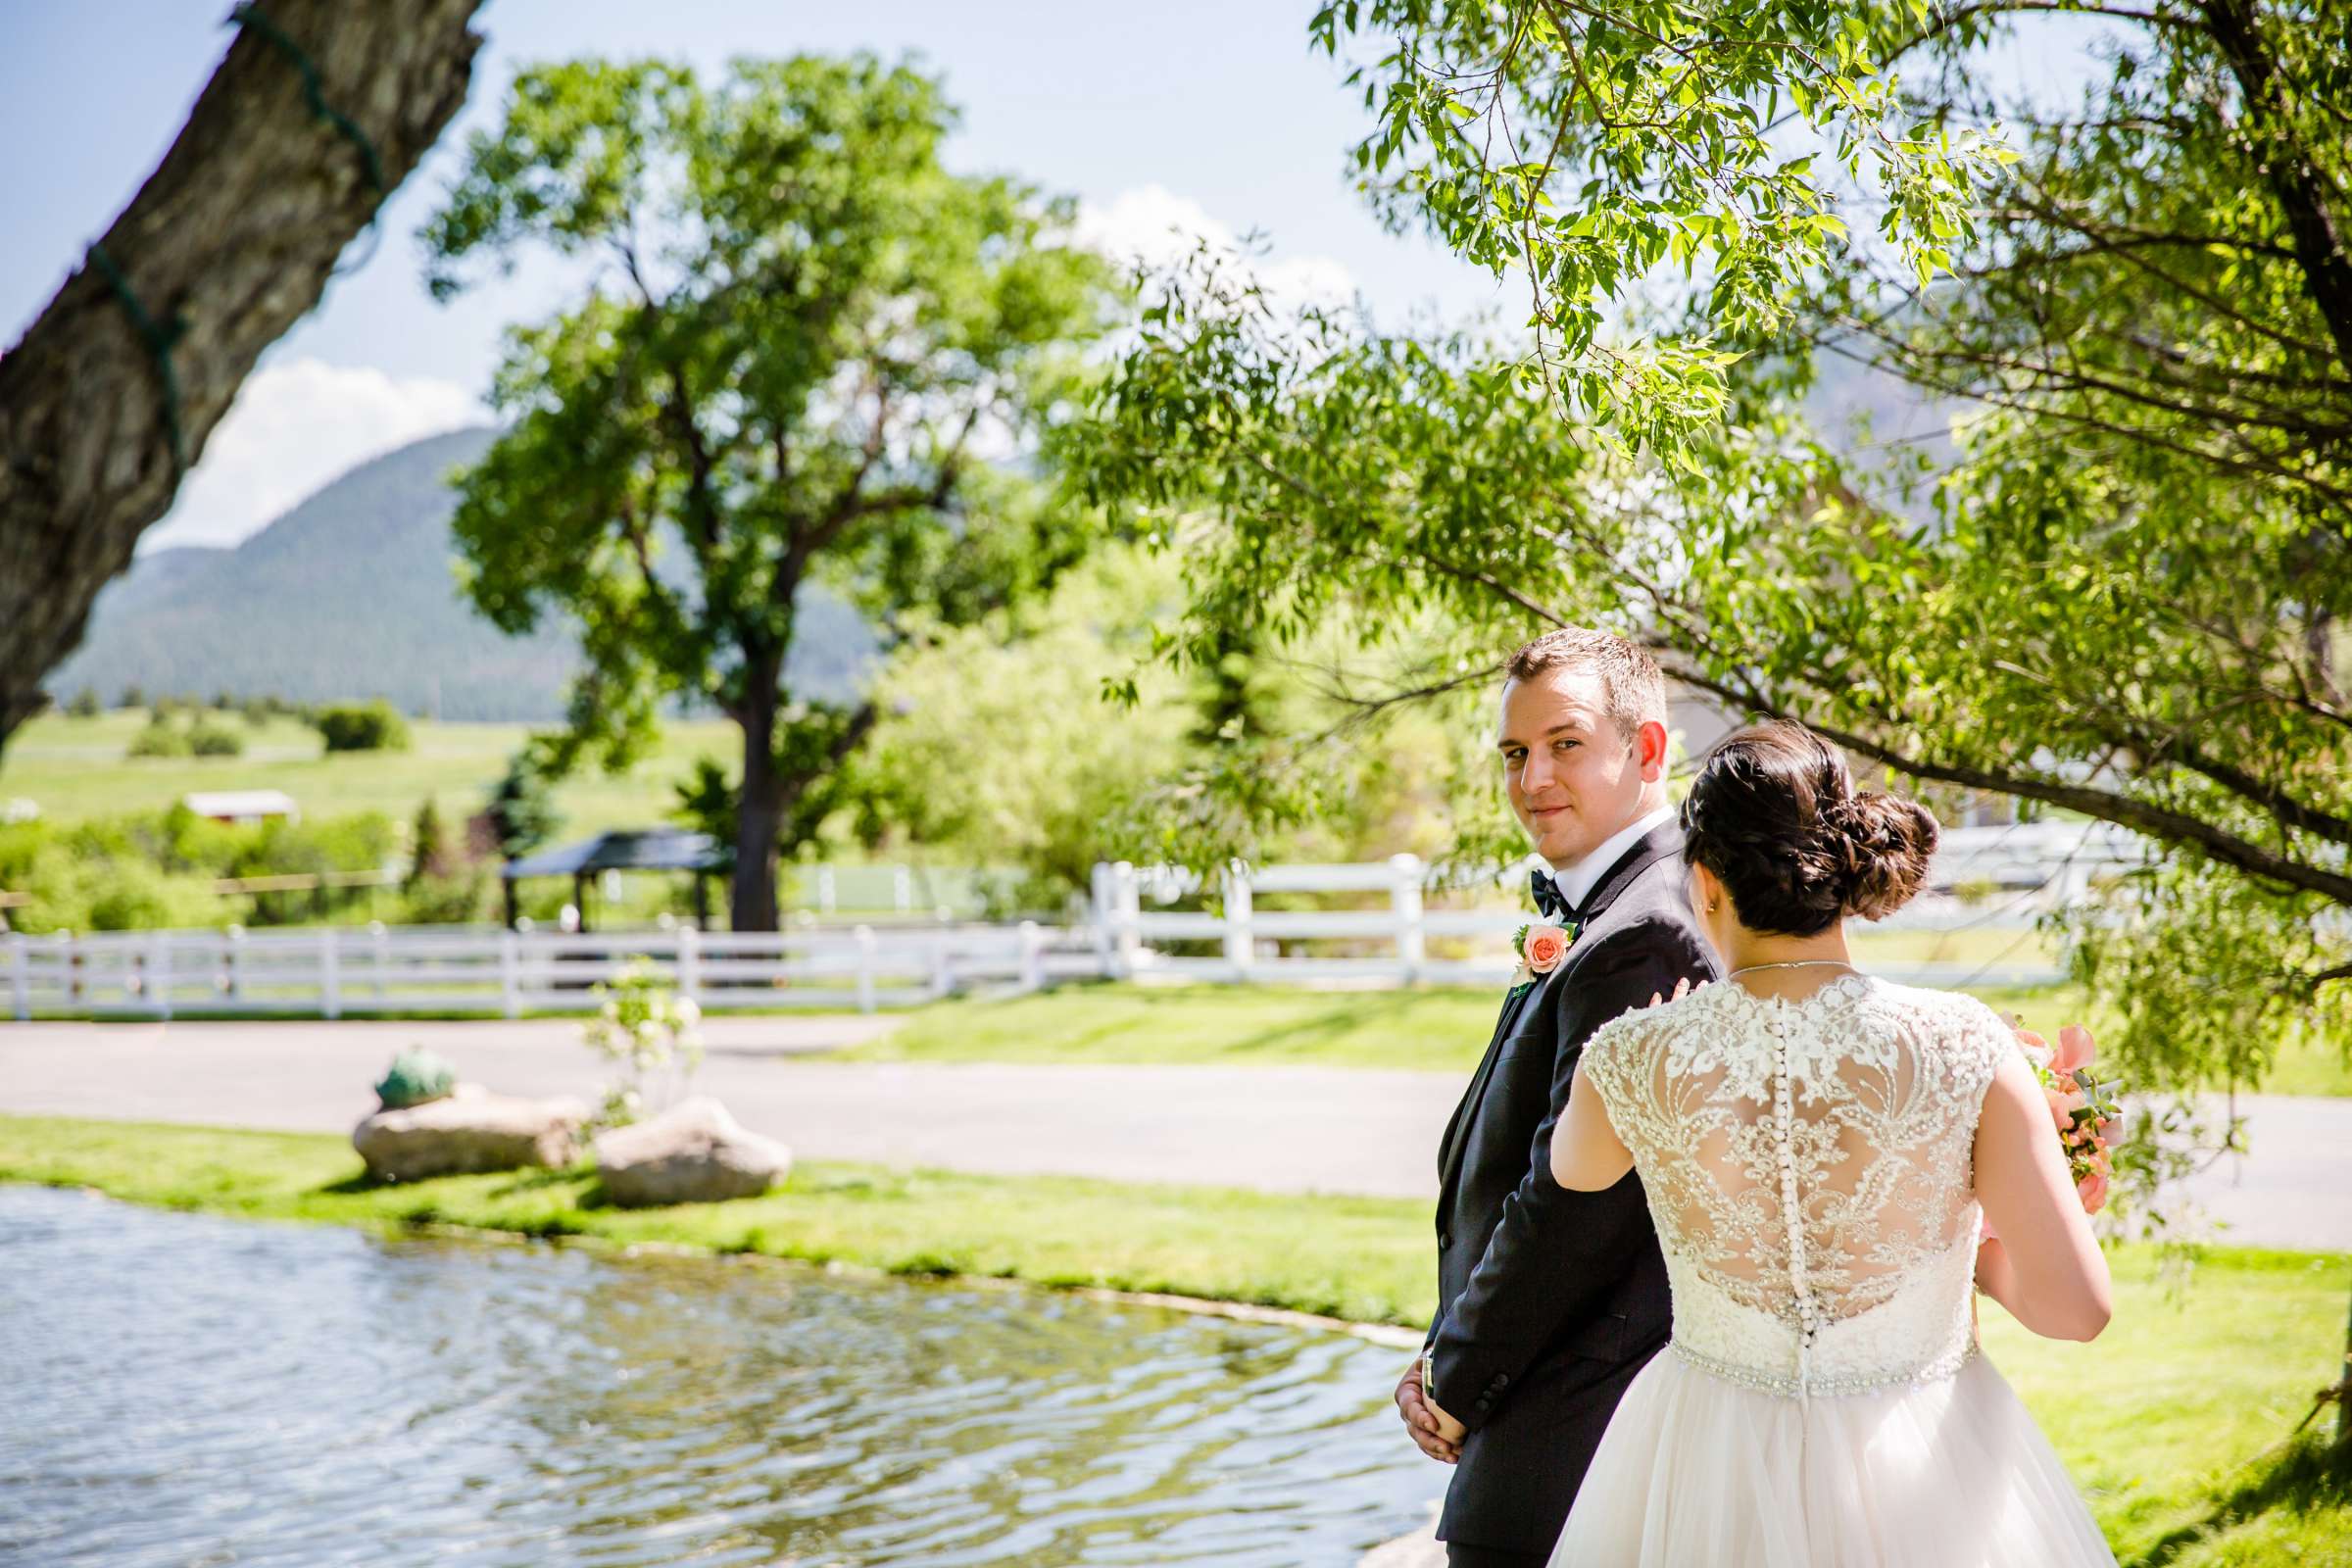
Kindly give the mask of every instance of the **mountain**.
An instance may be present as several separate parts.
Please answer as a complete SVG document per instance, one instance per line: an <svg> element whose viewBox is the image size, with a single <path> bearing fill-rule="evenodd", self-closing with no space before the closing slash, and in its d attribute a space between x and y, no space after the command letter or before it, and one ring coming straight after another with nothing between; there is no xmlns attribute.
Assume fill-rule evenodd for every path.
<svg viewBox="0 0 2352 1568"><path fill-rule="evenodd" d="M349 470L235 548L166 548L143 555L99 595L83 644L45 683L61 701L87 686L111 703L130 683L154 693L282 697L307 702L382 696L406 710L455 720L553 720L563 716L564 688L579 661L568 625L551 625L526 638L507 638L473 612L455 585L451 475L485 452L495 432L477 427L421 440ZM852 611L832 600L806 603L791 675L797 689L816 698L847 696L873 656L873 642Z"/></svg>

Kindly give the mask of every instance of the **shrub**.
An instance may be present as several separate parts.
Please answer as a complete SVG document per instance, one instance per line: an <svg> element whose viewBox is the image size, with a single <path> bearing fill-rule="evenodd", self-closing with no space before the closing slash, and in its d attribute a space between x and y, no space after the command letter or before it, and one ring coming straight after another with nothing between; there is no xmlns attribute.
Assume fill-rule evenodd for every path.
<svg viewBox="0 0 2352 1568"><path fill-rule="evenodd" d="M332 705L319 709L311 720L323 736L326 752L406 751L411 743L407 722L389 703L378 700L365 704Z"/></svg>
<svg viewBox="0 0 2352 1568"><path fill-rule="evenodd" d="M187 757L193 753L188 735L172 727L160 707L149 722L133 737L125 750L128 758L169 758Z"/></svg>
<svg viewBox="0 0 2352 1568"><path fill-rule="evenodd" d="M685 1092L703 1056L699 1006L661 979L650 959L641 956L630 958L611 984L600 982L590 989L601 1009L583 1027L583 1042L604 1054L619 1068L619 1075L608 1083L601 1104L589 1124L591 1128L628 1125L644 1107L648 1073L661 1072L660 1109L673 1104Z"/></svg>
<svg viewBox="0 0 2352 1568"><path fill-rule="evenodd" d="M244 737L235 730L222 723L204 718L192 725L185 738L191 754L200 757L232 757L241 755L244 749Z"/></svg>
<svg viewBox="0 0 2352 1568"><path fill-rule="evenodd" d="M468 924L485 916L489 904L490 879L478 870L428 875L412 879L402 890L396 918L402 923L422 925Z"/></svg>
<svg viewBox="0 0 2352 1568"><path fill-rule="evenodd" d="M100 701L92 687L84 686L76 693L66 710L71 716L81 718L95 717L102 711Z"/></svg>
<svg viewBox="0 0 2352 1568"><path fill-rule="evenodd" d="M31 894L31 902L9 911L11 925L25 932L128 928L154 924L214 926L235 917L257 924L332 914L368 901L371 890L357 888L221 898L211 891L216 879L291 873L371 869L385 864L395 850L393 826L380 812L352 813L301 823L224 824L198 817L183 803L167 811L85 819L69 825L42 820L0 825L0 887Z"/></svg>
<svg viewBox="0 0 2352 1568"><path fill-rule="evenodd" d="M129 860L112 860L91 867L86 889L86 928L101 931L215 926L223 923L225 911L220 900L213 894L208 879L167 873L151 863Z"/></svg>
<svg viewBox="0 0 2352 1568"><path fill-rule="evenodd" d="M429 794L422 803L412 826L412 862L403 887L413 887L424 877L447 877L460 867L459 857L454 853L442 824L435 800Z"/></svg>
<svg viewBox="0 0 2352 1568"><path fill-rule="evenodd" d="M493 791L485 811L496 838L499 853L509 860L523 856L550 840L561 826L561 818L555 808L549 769L536 750L526 745L511 759L506 772Z"/></svg>
<svg viewBox="0 0 2352 1568"><path fill-rule="evenodd" d="M235 856L220 874L243 877L308 871L375 869L394 858L398 836L390 819L380 812L366 811L296 822L277 817L241 831L245 836Z"/></svg>

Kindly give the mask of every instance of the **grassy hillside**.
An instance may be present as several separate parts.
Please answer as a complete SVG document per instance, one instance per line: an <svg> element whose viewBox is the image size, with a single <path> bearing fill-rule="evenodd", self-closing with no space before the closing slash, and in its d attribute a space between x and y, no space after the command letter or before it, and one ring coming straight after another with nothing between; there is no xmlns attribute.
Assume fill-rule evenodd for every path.
<svg viewBox="0 0 2352 1568"><path fill-rule="evenodd" d="M145 722L145 712L128 710L81 719L51 712L22 727L0 759L0 798L27 798L37 803L45 816L64 821L168 808L188 790L284 789L311 817L372 809L406 819L430 793L447 820L456 821L477 810L531 727L520 723L411 723L415 746L409 752L324 754L318 732L283 717L256 729L234 716L223 721L246 737L246 753L237 758L128 759L124 750ZM668 722L660 747L626 775L612 778L593 771L566 781L556 791L566 838L616 826L640 826L665 820L674 803L673 782L687 775L697 755L713 755L734 770L740 761L740 730L724 719Z"/></svg>
<svg viewBox="0 0 2352 1568"><path fill-rule="evenodd" d="M149 694L277 696L308 703L383 696L405 710L474 720L556 720L578 658L569 626L558 619L525 637L509 638L476 614L459 591L450 522L456 500L449 478L484 452L494 432L474 428L427 438L349 470L233 549L167 549L144 556L98 597L84 643L45 683L61 705L86 686L110 704L131 683ZM840 602L810 594L788 668L796 689L831 697L851 690L872 654L873 640Z"/></svg>

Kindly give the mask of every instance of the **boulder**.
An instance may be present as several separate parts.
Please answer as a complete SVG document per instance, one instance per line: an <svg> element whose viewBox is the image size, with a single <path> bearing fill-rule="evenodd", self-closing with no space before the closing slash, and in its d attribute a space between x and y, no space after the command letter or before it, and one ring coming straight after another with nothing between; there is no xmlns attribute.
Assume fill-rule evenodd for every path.
<svg viewBox="0 0 2352 1568"><path fill-rule="evenodd" d="M644 1122L601 1133L594 1140L595 1156L608 1197L616 1204L631 1206L720 1200L762 1194L790 1171L791 1152L783 1143L744 1130L717 1101L696 1096Z"/></svg>
<svg viewBox="0 0 2352 1568"><path fill-rule="evenodd" d="M449 1174L488 1172L528 1167L564 1168L577 1159L579 1132L589 1113L586 1104L573 1099L533 1100L488 1094L478 1085L460 1083L449 1097L403 1108L379 1110L358 1123L351 1140L372 1175L379 1180L413 1180Z"/></svg>

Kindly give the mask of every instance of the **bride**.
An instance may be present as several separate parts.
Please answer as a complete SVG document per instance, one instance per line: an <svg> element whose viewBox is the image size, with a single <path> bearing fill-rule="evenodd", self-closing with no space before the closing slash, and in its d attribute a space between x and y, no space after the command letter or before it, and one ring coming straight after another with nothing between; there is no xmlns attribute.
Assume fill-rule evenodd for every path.
<svg viewBox="0 0 2352 1568"><path fill-rule="evenodd" d="M1586 1046L1549 1155L1561 1186L1598 1191L1639 1169L1674 1290L1672 1344L1636 1377L1606 1431L1551 1560L1552 1568L1809 1568L2112 1565L2112 1556L2056 1455L1976 1342L1972 1282L2038 1335L2087 1342L2109 1321L2109 1274L2073 1188L2041 1089L2008 1028L1977 1000L1869 979L1850 964L1841 920L1887 914L1917 892L1936 837L1934 819L1916 804L1854 790L1838 754L1804 727L1783 721L1740 731L1709 753L1684 806L1692 903L1728 979L1614 1020Z"/></svg>

